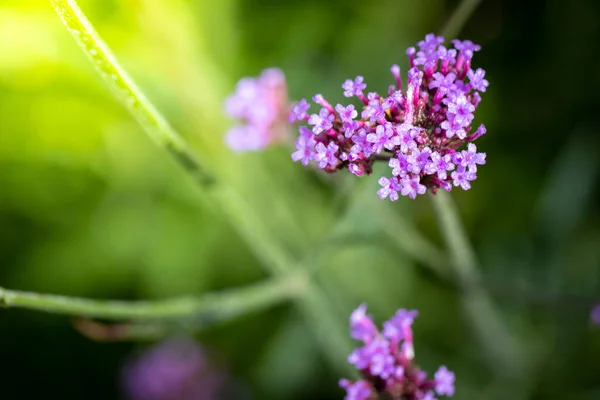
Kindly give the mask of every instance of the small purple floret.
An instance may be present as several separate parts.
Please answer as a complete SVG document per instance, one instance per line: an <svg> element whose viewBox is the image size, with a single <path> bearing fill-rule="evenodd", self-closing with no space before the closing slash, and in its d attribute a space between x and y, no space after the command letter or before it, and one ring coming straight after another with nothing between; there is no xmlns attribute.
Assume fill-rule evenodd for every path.
<svg viewBox="0 0 600 400"><path fill-rule="evenodd" d="M435 384L436 382L435 391L440 395L453 396L454 392L454 384L455 378L454 373L448 370L445 366L441 366L435 374Z"/></svg>

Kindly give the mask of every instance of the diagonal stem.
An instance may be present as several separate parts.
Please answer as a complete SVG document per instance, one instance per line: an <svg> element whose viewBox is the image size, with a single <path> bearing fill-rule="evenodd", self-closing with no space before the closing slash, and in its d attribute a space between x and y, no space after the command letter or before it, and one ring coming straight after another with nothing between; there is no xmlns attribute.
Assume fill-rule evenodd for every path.
<svg viewBox="0 0 600 400"><path fill-rule="evenodd" d="M518 358L517 344L506 327L499 312L495 308L488 294L481 284L475 255L459 216L458 210L450 194L444 191L440 191L435 195L430 195L441 232L449 252L452 270L461 289L461 301L467 317L472 326L479 341L498 371L505 374L509 371L514 371L515 362Z"/></svg>
<svg viewBox="0 0 600 400"><path fill-rule="evenodd" d="M458 7L454 11L446 24L439 33L446 38L453 38L457 36L460 32L465 24L477 7L482 0L462 0Z"/></svg>
<svg viewBox="0 0 600 400"><path fill-rule="evenodd" d="M151 138L160 146L165 148L175 159L201 186L205 186L212 182L212 177L199 161L186 143L148 99L117 61L108 47L94 29L77 4L75 0L50 0L55 10L68 30L117 98L126 105L136 120L140 123Z"/></svg>

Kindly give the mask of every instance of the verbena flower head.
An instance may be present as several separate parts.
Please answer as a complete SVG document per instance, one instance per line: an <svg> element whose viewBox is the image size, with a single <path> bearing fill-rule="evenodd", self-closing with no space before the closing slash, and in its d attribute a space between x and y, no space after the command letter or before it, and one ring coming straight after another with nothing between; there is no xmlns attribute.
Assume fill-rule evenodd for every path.
<svg viewBox="0 0 600 400"><path fill-rule="evenodd" d="M400 309L390 320L383 323L383 331L380 332L370 317L366 313L366 305L362 304L350 316L350 329L352 337L363 342L363 346L353 351L347 360L360 371L362 379L353 382L346 379L340 380L339 384L346 392L345 400L375 400L383 398L390 399L422 399L435 400L436 396L453 396L455 375L444 366L439 368L431 379L427 379L427 374L414 364L414 351L412 325L419 312L415 310Z"/></svg>
<svg viewBox="0 0 600 400"><path fill-rule="evenodd" d="M481 47L469 41L452 40L453 48L443 47L443 37L428 34L418 45L418 50L412 47L407 50L410 66L406 88L403 84L399 66L390 67L396 83L384 94L365 92L366 85L362 76L343 82L344 96L358 98L362 104L362 110L355 109L354 105L331 105L319 94L312 99L321 108L312 113L308 113L309 103L304 99L294 106L290 115L290 122L303 121L310 127L302 126L292 158L306 165L312 161L320 168L331 173L346 169L355 175L371 174L374 161L384 161L390 165L390 174L379 179L381 189L377 192L381 199L397 200L400 195L414 198L430 189L434 193L441 188L448 191L457 186L467 191L476 178L477 166L485 163L485 153L478 152L474 140L487 132L482 124L476 130L472 126L475 111L481 100L480 92L485 92L488 86L484 70L480 68L474 70L471 66L473 55Z"/></svg>
<svg viewBox="0 0 600 400"><path fill-rule="evenodd" d="M285 138L289 123L287 119L289 114L287 88L284 74L280 69L272 68L263 71L258 78L243 78L237 84L235 92L225 102L225 107L227 114L244 122L244 125L235 126L228 131L226 137L226 142L232 150L239 152L260 150ZM295 109L302 106L296 105Z"/></svg>
<svg viewBox="0 0 600 400"><path fill-rule="evenodd" d="M123 370L123 384L128 399L135 400L205 400L218 399L220 390L224 387L225 376L210 364L203 351L194 341L184 338L170 338L136 357L126 364Z"/></svg>

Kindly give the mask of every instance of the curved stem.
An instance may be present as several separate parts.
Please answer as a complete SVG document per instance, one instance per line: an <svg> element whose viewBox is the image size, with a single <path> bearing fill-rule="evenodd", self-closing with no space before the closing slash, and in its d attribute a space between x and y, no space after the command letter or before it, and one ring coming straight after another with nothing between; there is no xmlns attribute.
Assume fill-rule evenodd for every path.
<svg viewBox="0 0 600 400"><path fill-rule="evenodd" d="M301 294L305 290L307 279L305 275L297 274L291 274L284 278L266 281L240 288L207 293L198 297L187 297L164 300L148 301L129 301L99 300L48 294L41 294L0 288L0 305L6 307L23 308L52 313L115 320L168 319L189 318L203 324L232 319L237 316L269 307L293 298Z"/></svg>
<svg viewBox="0 0 600 400"><path fill-rule="evenodd" d="M75 0L50 0L55 10L72 36L118 99L122 102L155 142L166 149L176 160L201 186L205 186L212 182L213 177L206 171L186 143L148 99L117 61L108 47L94 29L78 6Z"/></svg>

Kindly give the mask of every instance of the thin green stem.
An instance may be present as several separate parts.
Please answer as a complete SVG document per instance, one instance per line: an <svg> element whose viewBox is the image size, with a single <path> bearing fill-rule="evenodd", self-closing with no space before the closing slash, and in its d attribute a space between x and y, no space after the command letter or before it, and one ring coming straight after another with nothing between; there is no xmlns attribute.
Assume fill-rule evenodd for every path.
<svg viewBox="0 0 600 400"><path fill-rule="evenodd" d="M212 177L201 164L187 144L149 100L120 65L108 47L94 29L77 4L76 0L50 0L56 12L77 43L90 60L115 95L128 109L155 142L166 149L176 160L201 186L205 186L212 182Z"/></svg>
<svg viewBox="0 0 600 400"><path fill-rule="evenodd" d="M378 211L376 216L382 219L381 224L383 230L392 242L404 253L440 277L444 278L448 278L448 264L446 255L443 251L439 249L425 237L410 223L386 206L382 206Z"/></svg>
<svg viewBox="0 0 600 400"><path fill-rule="evenodd" d="M450 194L444 191L440 191L435 195L431 195L438 222L448 249L455 274L460 282L465 287L470 287L477 283L477 264L475 256L461 222L456 205L454 203Z"/></svg>
<svg viewBox="0 0 600 400"><path fill-rule="evenodd" d="M232 319L240 315L267 308L274 305L294 298L301 295L306 289L307 279L304 274L292 274L286 277L266 281L240 288L207 293L198 297L190 297L152 301L127 301L101 300L19 291L0 288L0 305L7 307L22 308L58 314L115 320L168 319L179 319L186 318L191 319L201 324L205 324Z"/></svg>
<svg viewBox="0 0 600 400"><path fill-rule="evenodd" d="M75 0L50 0L55 10L69 31L118 98L126 105L148 134L159 146L164 147L189 174L193 176L199 185L205 187L214 181L213 177L205 170L184 141L174 130L160 113L144 95L118 63L108 47L101 39L78 6ZM299 265L245 201L234 189L220 184L212 184L210 194L214 203L220 205L232 224L251 247L255 255L274 276L281 276L295 269L307 269ZM319 302L313 299L305 300L311 294L306 294L298 299L298 304L309 320L332 321L335 317L327 306L319 303L329 301L326 297L320 295L321 291L316 285L309 282L309 293L317 293ZM330 358L334 367L339 368L339 362L345 358L347 350L341 341L323 342L324 346L333 346L329 350L337 355ZM341 337L342 326L330 324L332 337Z"/></svg>
<svg viewBox="0 0 600 400"><path fill-rule="evenodd" d="M479 4L482 0L462 0L461 2L455 10L446 24L441 31L440 34L446 38L455 38L459 34L467 20L468 20Z"/></svg>
<svg viewBox="0 0 600 400"><path fill-rule="evenodd" d="M439 191L437 195L430 195L441 232L449 252L453 272L461 289L461 301L467 317L473 328L478 339L492 361L492 365L500 372L505 374L515 370L515 362L518 358L518 350L512 336L505 326L501 316L494 306L488 294L481 284L475 254L459 216L458 210L450 194L444 191Z"/></svg>

